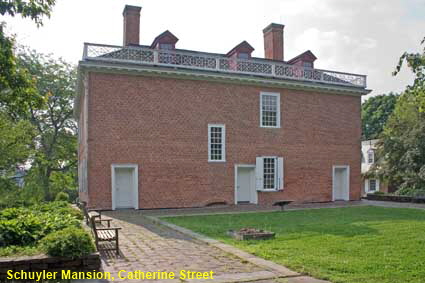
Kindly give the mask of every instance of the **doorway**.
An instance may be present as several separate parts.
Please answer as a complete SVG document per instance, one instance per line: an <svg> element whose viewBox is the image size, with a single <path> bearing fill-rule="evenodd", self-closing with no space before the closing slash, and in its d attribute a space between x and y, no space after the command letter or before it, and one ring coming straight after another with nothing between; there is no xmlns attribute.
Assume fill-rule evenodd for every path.
<svg viewBox="0 0 425 283"><path fill-rule="evenodd" d="M112 165L112 208L113 210L117 209L130 208L138 209L138 166L129 164L128 165L122 164L124 165Z"/></svg>
<svg viewBox="0 0 425 283"><path fill-rule="evenodd" d="M349 166L345 165L341 166L333 166L333 201L341 200L348 201L349 199Z"/></svg>
<svg viewBox="0 0 425 283"><path fill-rule="evenodd" d="M247 204L252 203L256 204L258 202L257 197L257 192L255 188L255 165L235 165L235 204Z"/></svg>

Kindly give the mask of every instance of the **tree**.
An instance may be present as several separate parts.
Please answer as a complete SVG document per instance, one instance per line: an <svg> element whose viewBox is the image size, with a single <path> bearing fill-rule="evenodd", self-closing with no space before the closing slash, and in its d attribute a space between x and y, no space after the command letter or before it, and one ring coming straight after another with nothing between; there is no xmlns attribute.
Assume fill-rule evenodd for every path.
<svg viewBox="0 0 425 283"><path fill-rule="evenodd" d="M0 171L5 175L8 171L13 171L16 164L24 164L31 152L33 135L33 129L30 123L24 120L17 122L12 121L8 116L0 112L0 130L2 137L0 140Z"/></svg>
<svg viewBox="0 0 425 283"><path fill-rule="evenodd" d="M13 37L7 37L4 33L4 23L0 23L0 110L5 112L10 115L14 120L27 114L30 107L34 108L43 106L43 97L38 95L34 88L34 81L24 69L20 68L17 64L14 49L15 42ZM43 16L49 17L53 6L56 0L0 0L0 14L14 16L18 14L25 18L30 17L38 26L42 25L42 20Z"/></svg>
<svg viewBox="0 0 425 283"><path fill-rule="evenodd" d="M14 39L5 36L3 32L3 24L0 24L0 110L8 115L15 120L25 117L29 110L29 106L33 107L33 108L42 106L44 99L35 90L34 81L25 69L23 69L17 66L16 58L13 51L14 47Z"/></svg>
<svg viewBox="0 0 425 283"><path fill-rule="evenodd" d="M46 55L40 54L34 51L25 50L20 53L18 58L19 63L23 68L27 69L32 76L36 78L36 89L39 94L47 97L47 107L44 109L38 109L30 107L30 120L36 131L35 146L36 151L33 159L30 175L29 184L35 184L42 188L45 200L52 200L57 190L66 187L76 187L77 143L77 125L73 118L73 100L75 91L76 77L76 68L72 66L61 59L57 60L53 59L51 55Z"/></svg>
<svg viewBox="0 0 425 283"><path fill-rule="evenodd" d="M38 26L42 24L42 17L46 16L50 17L51 10L57 0L0 0L0 14L3 15L7 14L13 16L20 14L24 18L30 17Z"/></svg>
<svg viewBox="0 0 425 283"><path fill-rule="evenodd" d="M394 73L395 76L400 70L405 61L407 65L415 75L415 79L413 85L408 86L397 101L395 109L384 128L382 136L382 143L378 152L382 156L381 161L375 168L376 172L387 179L393 184L399 187L398 193L403 194L410 194L425 193L425 47L421 53L405 53L401 56L400 61Z"/></svg>
<svg viewBox="0 0 425 283"><path fill-rule="evenodd" d="M13 184L10 185L8 173L13 173L13 168L20 163L22 164L30 159L32 151L37 145L34 141L35 134L34 129L29 120L30 116L30 110L41 109L45 106L45 97L42 93L37 91L35 78L21 65L19 64L15 54L16 50L16 44L13 36L6 36L4 32L5 23L0 23L0 127L1 131L0 140L0 151L1 155L0 168L3 171L0 175L0 189L3 190L2 195L3 199L8 199L6 195L11 192L6 188L13 188ZM49 17L56 0L0 0L0 14L13 16L18 15L33 20L37 26L42 25L42 20L45 16ZM12 191L13 200L21 193Z"/></svg>
<svg viewBox="0 0 425 283"><path fill-rule="evenodd" d="M395 105L399 95L394 93L390 93L387 95L380 95L371 97L362 104L362 136L363 140L367 140L374 139L378 138L381 133L388 118L394 110Z"/></svg>

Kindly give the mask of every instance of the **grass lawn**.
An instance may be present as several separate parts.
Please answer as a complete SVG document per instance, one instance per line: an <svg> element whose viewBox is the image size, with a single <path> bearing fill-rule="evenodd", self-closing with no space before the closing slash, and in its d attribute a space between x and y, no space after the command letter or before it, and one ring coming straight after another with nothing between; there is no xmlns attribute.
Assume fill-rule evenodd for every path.
<svg viewBox="0 0 425 283"><path fill-rule="evenodd" d="M356 282L390 283L425 282L425 210L376 207L361 207L333 208L278 212L250 213L195 216L169 217L162 218L167 221L233 245L258 256L286 266L299 272L304 272L316 277L334 282ZM276 232L276 238L272 240L256 241L236 241L226 236L226 231L230 229L238 229L243 227L251 227L269 230Z"/></svg>

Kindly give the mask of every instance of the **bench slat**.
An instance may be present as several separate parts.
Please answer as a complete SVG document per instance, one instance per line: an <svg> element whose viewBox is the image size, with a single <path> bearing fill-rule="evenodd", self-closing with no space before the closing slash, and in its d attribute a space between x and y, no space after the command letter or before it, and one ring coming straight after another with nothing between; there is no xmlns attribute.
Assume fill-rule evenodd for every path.
<svg viewBox="0 0 425 283"><path fill-rule="evenodd" d="M111 240L115 239L115 233L111 230L98 230L96 231L99 238L103 240Z"/></svg>

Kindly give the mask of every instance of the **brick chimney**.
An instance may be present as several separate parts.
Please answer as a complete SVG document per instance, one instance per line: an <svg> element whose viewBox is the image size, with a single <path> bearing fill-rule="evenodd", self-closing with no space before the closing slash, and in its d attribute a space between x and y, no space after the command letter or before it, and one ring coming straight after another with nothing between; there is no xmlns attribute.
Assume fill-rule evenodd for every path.
<svg viewBox="0 0 425 283"><path fill-rule="evenodd" d="M134 45L139 45L140 35L140 15L141 7L136 6L126 5L123 11L123 46Z"/></svg>
<svg viewBox="0 0 425 283"><path fill-rule="evenodd" d="M284 25L272 23L266 27L263 31L264 38L264 42L265 58L268 59L284 61L284 46L283 33Z"/></svg>

